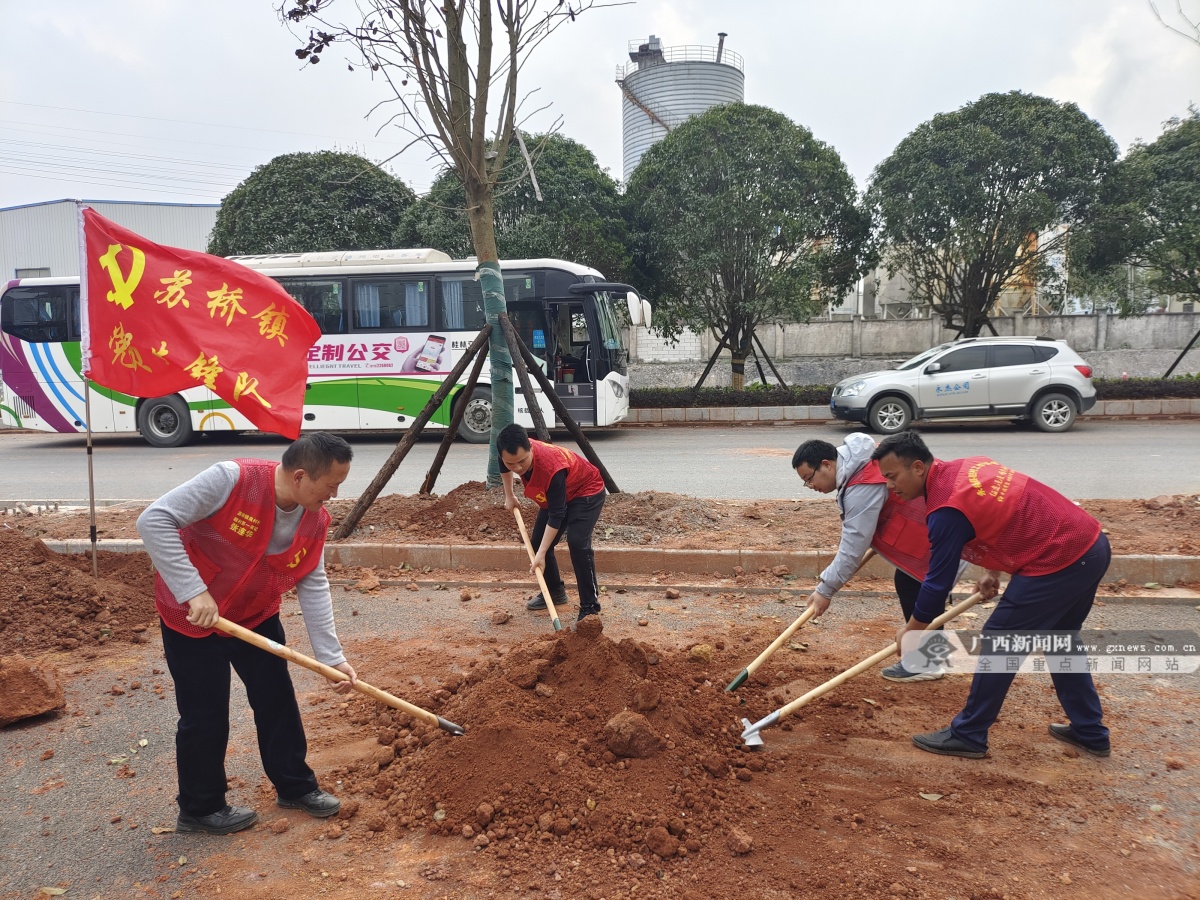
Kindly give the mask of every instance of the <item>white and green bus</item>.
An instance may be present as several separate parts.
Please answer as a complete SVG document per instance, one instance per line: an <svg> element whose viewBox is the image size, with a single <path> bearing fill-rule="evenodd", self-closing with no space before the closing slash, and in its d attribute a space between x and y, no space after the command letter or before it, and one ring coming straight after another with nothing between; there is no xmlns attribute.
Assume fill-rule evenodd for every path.
<svg viewBox="0 0 1200 900"><path fill-rule="evenodd" d="M475 260L455 260L436 250L382 250L246 256L233 259L276 280L309 311L323 332L311 351L302 429L339 431L404 429L412 422L486 323ZM534 354L572 417L582 426L609 426L628 416L628 360L614 303L624 294L633 324L649 323L649 306L629 286L609 283L594 269L561 260L539 259L502 262L508 312L515 329ZM85 430L80 338L79 279L66 277L11 280L0 299L0 423L57 433ZM250 422L204 386L159 398L132 397L91 384L91 429L98 433L140 433L152 446L173 447L187 443L197 433L255 430ZM487 366L470 397L458 385L434 415L429 427L446 428L458 403L466 406L458 434L468 442L487 442L491 424L491 385ZM520 384L516 384L516 421L533 425ZM535 384L536 397L547 423L557 422L552 405Z"/></svg>

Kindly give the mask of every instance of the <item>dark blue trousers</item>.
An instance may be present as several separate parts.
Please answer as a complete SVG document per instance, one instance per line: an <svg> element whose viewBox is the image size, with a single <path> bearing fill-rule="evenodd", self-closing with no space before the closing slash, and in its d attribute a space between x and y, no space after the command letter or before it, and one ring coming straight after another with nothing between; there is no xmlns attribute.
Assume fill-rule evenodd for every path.
<svg viewBox="0 0 1200 900"><path fill-rule="evenodd" d="M1092 608L1097 588L1111 561L1111 551L1107 537L1102 533L1090 549L1075 563L1060 571L1042 576L1013 576L992 614L983 627L983 631L1079 631ZM998 716L1015 674L1008 672L975 673L966 705L951 723L952 735L980 749L986 749L988 730ZM1059 700L1075 733L1086 743L1102 744L1110 732L1103 724L1100 700L1090 673L1050 673Z"/></svg>
<svg viewBox="0 0 1200 900"><path fill-rule="evenodd" d="M284 659L236 638L213 635L197 639L177 632L160 622L166 661L175 684L176 703L180 716L175 740L180 810L193 817L202 817L224 809L227 789L225 763L229 734L229 709L232 666L245 686L248 700L253 712L261 760L267 775L283 799L295 799L318 788L316 777L306 762L307 745L293 685ZM252 630L280 644L287 642L278 613Z"/></svg>

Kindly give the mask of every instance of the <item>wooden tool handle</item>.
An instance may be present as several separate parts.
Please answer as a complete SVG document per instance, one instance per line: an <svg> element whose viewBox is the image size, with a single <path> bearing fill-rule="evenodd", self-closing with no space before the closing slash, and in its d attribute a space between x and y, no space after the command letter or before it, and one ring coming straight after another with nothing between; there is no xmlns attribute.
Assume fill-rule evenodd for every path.
<svg viewBox="0 0 1200 900"><path fill-rule="evenodd" d="M218 617L215 628L287 660L317 673L334 682L349 681L349 676L342 672L226 619ZM360 679L353 684L354 689L393 708L401 710L436 727L440 726L439 718L436 714L407 702Z"/></svg>
<svg viewBox="0 0 1200 900"><path fill-rule="evenodd" d="M560 630L561 626L559 618L549 590L546 584L541 567L534 567L534 572L552 622L555 630ZM535 556L520 508L518 505L513 511L523 542L532 566L535 560Z"/></svg>
<svg viewBox="0 0 1200 900"><path fill-rule="evenodd" d="M859 674L885 660L896 652L897 644L893 642L888 646L786 705L778 711L778 717L782 718ZM926 626L925 630L935 629L963 613L983 599L982 593L975 593L939 616Z"/></svg>
<svg viewBox="0 0 1200 900"><path fill-rule="evenodd" d="M746 668L747 675L752 674L801 627L815 614L816 606L810 606L752 662ZM876 555L874 548L868 548L851 577L856 574Z"/></svg>

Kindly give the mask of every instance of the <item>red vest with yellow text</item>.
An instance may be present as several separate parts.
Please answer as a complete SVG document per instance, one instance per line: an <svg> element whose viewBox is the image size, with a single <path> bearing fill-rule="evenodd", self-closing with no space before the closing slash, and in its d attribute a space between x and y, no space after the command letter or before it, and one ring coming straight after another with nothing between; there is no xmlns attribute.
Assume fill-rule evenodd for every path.
<svg viewBox="0 0 1200 900"><path fill-rule="evenodd" d="M567 501L600 493L605 487L598 468L577 454L565 448L531 439L530 443L533 460L532 468L522 477L524 495L533 500L542 510L547 508L546 492L552 479L557 472L567 468L566 489Z"/></svg>
<svg viewBox="0 0 1200 900"><path fill-rule="evenodd" d="M323 509L303 514L290 547L283 554L267 555L275 517L275 474L278 462L239 459L240 476L224 506L211 516L179 530L185 550L217 604L221 617L251 629L279 611L282 594L318 566L331 516ZM155 576L155 604L166 626L191 637L204 637L214 632L187 622L188 606L177 601L160 575Z"/></svg>
<svg viewBox="0 0 1200 900"><path fill-rule="evenodd" d="M964 547L961 557L988 569L1029 576L1045 575L1062 570L1074 563L1094 544L1101 531L1101 523L1052 488L986 457L974 457L948 461L934 460L929 468L926 484L926 504L928 513L949 505L966 515L977 536Z"/></svg>
<svg viewBox="0 0 1200 900"><path fill-rule="evenodd" d="M902 501L889 491L885 504L881 510L871 545L880 555L915 579L924 581L930 561L931 550L926 524L926 505L923 497L909 502ZM880 471L878 462L871 460L849 479L845 487L860 484L884 484L886 480Z"/></svg>

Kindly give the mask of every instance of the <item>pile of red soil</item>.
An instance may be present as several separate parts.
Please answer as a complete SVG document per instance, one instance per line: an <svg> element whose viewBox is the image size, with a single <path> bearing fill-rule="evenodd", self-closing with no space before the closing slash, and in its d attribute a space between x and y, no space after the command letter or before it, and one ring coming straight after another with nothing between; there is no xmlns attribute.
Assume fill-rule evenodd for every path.
<svg viewBox="0 0 1200 900"><path fill-rule="evenodd" d="M93 578L91 555L62 555L49 550L41 541L26 536L13 529L0 529L0 654L18 652L29 655L52 650L73 650L116 642L141 643L147 640L147 632L157 621L153 598L154 580L149 558L145 553L130 554L106 552L98 553L99 579Z"/></svg>
<svg viewBox="0 0 1200 900"><path fill-rule="evenodd" d="M600 619L588 618L576 630L529 640L501 659L475 666L466 677L453 675L425 701L448 720L469 726L466 736L454 737L359 699L347 711L360 724L375 724L379 748L366 763L335 772L349 794L366 797L355 812L370 830L421 829L443 836L460 836L502 868L502 878L544 869L546 848L584 858L582 865L620 866L630 878L649 877L661 866L707 855L725 858L749 851L753 839L735 825L738 788L773 766L768 757L745 750L740 735L738 700L709 679L705 660L713 648L663 654L627 638L615 643L603 635Z"/></svg>

